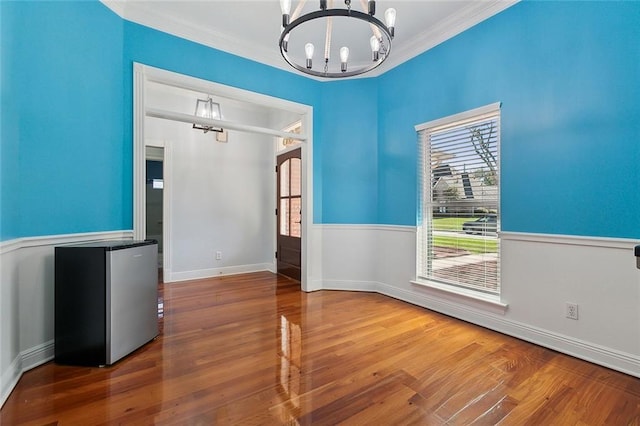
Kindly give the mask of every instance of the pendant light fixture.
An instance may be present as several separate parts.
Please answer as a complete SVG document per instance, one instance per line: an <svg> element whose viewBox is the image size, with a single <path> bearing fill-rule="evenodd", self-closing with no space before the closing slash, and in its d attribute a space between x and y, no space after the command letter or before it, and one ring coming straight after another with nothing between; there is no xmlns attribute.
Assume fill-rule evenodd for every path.
<svg viewBox="0 0 640 426"><path fill-rule="evenodd" d="M220 104L212 101L214 100L208 95L207 99L197 99L195 111L195 116L210 119L214 119L221 120ZM219 132L223 132L223 128L216 128L212 126L208 126L194 123L193 126L194 129L203 130L205 134L209 131Z"/></svg>
<svg viewBox="0 0 640 426"><path fill-rule="evenodd" d="M300 15L306 0L300 0L293 13L291 13L292 0L280 0L282 15L282 30L279 43L281 53L286 62L298 71L318 77L331 78L339 78L350 77L368 72L380 66L389 55L395 31L396 10L392 8L386 10L384 14L385 24L375 17L376 5L374 0L360 0L363 12L352 9L352 0L344 0L345 8L332 8L334 0L319 0L319 10ZM362 40L354 39L349 41L351 46L343 45L338 48L339 62L331 63L332 46L334 19L345 21L336 30L364 23L369 25L368 35ZM307 40L296 40L295 37L299 34L311 31L317 31L319 21L324 35L324 55L319 64L314 62L315 45ZM357 52L368 47L372 50L366 56L372 58L363 63L355 64L349 63L350 52ZM349 34L358 34L358 31L349 31ZM345 41L345 37L338 38L341 43ZM290 47L296 51L290 51Z"/></svg>

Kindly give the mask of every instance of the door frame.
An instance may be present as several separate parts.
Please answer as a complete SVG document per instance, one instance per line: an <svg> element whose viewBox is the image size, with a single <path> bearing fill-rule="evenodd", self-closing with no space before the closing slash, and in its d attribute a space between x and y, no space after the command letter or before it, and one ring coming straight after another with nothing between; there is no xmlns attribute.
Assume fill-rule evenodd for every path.
<svg viewBox="0 0 640 426"><path fill-rule="evenodd" d="M300 115L306 138L301 142L302 154L302 206L303 210L301 287L302 291L314 291L320 281L320 277L312 277L312 272L321 270L311 265L312 261L319 258L315 257L318 237L313 232L313 107L295 102L184 75L134 62L133 67L133 229L134 239L141 240L146 236L146 210L144 193L145 185L145 145L154 143L145 139L145 119L147 110L145 106L146 83L152 82L229 98L262 106L292 112ZM165 255L163 261L166 267L171 267L170 259L171 241L169 232L165 232ZM165 209L165 228L171 222L170 209ZM164 193L166 206L171 196L170 191ZM171 148L165 142L165 167L167 167L167 149ZM275 200L276 194L271 194Z"/></svg>

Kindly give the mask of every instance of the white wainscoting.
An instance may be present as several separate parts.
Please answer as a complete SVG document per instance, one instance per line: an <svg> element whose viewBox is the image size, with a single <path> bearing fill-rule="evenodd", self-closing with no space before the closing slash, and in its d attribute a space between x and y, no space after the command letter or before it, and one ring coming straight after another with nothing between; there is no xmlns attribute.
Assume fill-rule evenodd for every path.
<svg viewBox="0 0 640 426"><path fill-rule="evenodd" d="M54 358L54 247L60 245L98 241L132 239L132 231L103 232L34 237L16 239L0 243L0 351L0 406L4 403L24 371L29 370Z"/></svg>
<svg viewBox="0 0 640 426"><path fill-rule="evenodd" d="M314 288L377 292L605 366L640 377L640 270L636 269L633 251L636 240L513 233L502 233L501 263L502 303L507 307L497 308L485 303L411 283L415 278L415 227L365 225L316 225L317 230L322 232L322 282L315 284ZM579 320L565 318L565 302L578 303Z"/></svg>

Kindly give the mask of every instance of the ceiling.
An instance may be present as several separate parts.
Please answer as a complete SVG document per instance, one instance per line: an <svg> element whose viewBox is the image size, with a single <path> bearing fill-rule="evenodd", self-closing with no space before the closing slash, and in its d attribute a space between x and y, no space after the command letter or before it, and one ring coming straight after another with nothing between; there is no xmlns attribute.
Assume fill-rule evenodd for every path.
<svg viewBox="0 0 640 426"><path fill-rule="evenodd" d="M278 45L282 21L279 0L102 0L104 4L125 19L265 64L297 73L281 57ZM518 0L450 0L446 1L426 0L377 0L376 5L376 17L384 22L384 11L391 6L397 10L395 33L391 53L386 62L366 76L378 75L433 47L514 4ZM350 64L362 63L371 59L367 36L364 42L360 38L349 43L364 43L362 48L350 46ZM324 31L320 29L316 33L299 38L309 38L316 46L315 58L322 58L324 47ZM303 13L319 9L318 0L308 0L303 9ZM337 58L341 40L334 40L331 56ZM362 11L361 0L352 0L352 8ZM351 35L355 36L363 24L353 26ZM345 7L341 0L336 0L334 7ZM292 13L300 1L292 0ZM293 45L289 50L292 55Z"/></svg>

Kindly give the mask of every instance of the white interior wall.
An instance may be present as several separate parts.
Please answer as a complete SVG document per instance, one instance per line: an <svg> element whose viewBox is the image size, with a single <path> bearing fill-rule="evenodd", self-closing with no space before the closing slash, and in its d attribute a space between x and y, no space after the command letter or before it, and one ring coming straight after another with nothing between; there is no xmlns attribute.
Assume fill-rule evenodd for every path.
<svg viewBox="0 0 640 426"><path fill-rule="evenodd" d="M202 278L225 274L265 270L274 270L275 206L274 139L270 136L229 130L227 143L216 142L216 133L192 129L191 125L162 119L145 118L145 139L155 141L161 140L165 148L165 193L169 214L164 221L169 230L165 279L171 281ZM156 90L148 90L147 106L180 112L193 113L198 93L158 86ZM224 120L266 127L270 124L271 115L268 109L224 99L215 99L220 105ZM216 259L216 252L221 252L222 258Z"/></svg>
<svg viewBox="0 0 640 426"><path fill-rule="evenodd" d="M0 269L0 372L0 404L5 399L18 378L21 371L12 366L18 358L20 351L20 327L18 306L19 302L18 294L19 290L18 263L19 251L3 247L5 252L0 251L0 259L2 267Z"/></svg>

